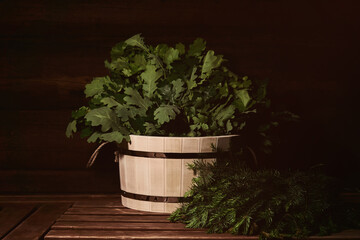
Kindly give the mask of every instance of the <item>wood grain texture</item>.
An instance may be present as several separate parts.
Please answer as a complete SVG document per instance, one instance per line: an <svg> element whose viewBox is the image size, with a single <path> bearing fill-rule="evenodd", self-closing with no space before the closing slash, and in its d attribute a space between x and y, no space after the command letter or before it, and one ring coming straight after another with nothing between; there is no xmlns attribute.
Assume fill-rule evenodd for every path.
<svg viewBox="0 0 360 240"><path fill-rule="evenodd" d="M87 194L92 193L119 193L120 189L117 172L110 175L111 171L87 170L0 170L0 191L4 194L17 194L21 193L26 194L46 194L79 193Z"/></svg>
<svg viewBox="0 0 360 240"><path fill-rule="evenodd" d="M112 231L104 230L100 232L95 230L52 230L46 235L45 240L66 239L70 240L77 239L143 239L141 240L150 239L165 239L169 240L178 239L218 239L225 240L229 239L248 240L254 240L258 239L258 236L239 236L227 234L207 234L202 231L143 231ZM358 236L359 232L355 230L349 230L335 235L327 236L312 236L303 240L324 240L328 239L333 240L359 240L360 236Z"/></svg>
<svg viewBox="0 0 360 240"><path fill-rule="evenodd" d="M66 203L87 202L93 202L95 203L102 202L106 204L110 204L119 200L120 200L121 194L53 194L49 195L49 194L25 195L6 195L2 194L4 195L0 195L0 206L6 206L11 203L16 204L31 204L35 203L39 204L44 203Z"/></svg>
<svg viewBox="0 0 360 240"><path fill-rule="evenodd" d="M66 138L65 133L66 127L71 115L71 110L25 110L21 111L11 110L0 110L0 169L46 170L73 169L84 170L87 162L93 152L96 148L98 144L89 144L78 136L70 139ZM118 166L114 162L114 145L108 144L100 153L93 169L101 168L114 169Z"/></svg>
<svg viewBox="0 0 360 240"><path fill-rule="evenodd" d="M159 223L149 222L151 223L134 222L130 223L126 222L121 223L117 222L61 222L57 221L52 227L52 229L57 230L65 229L84 230L137 230L170 231L186 231L184 230L190 231L194 231L197 229L187 229L184 224L178 223L169 223L171 222L163 223Z"/></svg>
<svg viewBox="0 0 360 240"><path fill-rule="evenodd" d="M87 76L71 77L61 76L63 77L57 77L49 78L51 77L37 78L16 78L0 79L0 110L47 110L49 111L54 110L58 111L63 109L67 110L71 109L75 109L82 105L86 104L85 94L83 92L86 84L90 82L92 78ZM63 117L68 114L63 113Z"/></svg>
<svg viewBox="0 0 360 240"><path fill-rule="evenodd" d="M86 144L86 141L82 141L78 138L74 139L67 139L64 132L66 128L67 122L69 120L71 111L60 111L56 110L52 111L33 110L29 111L6 111L0 111L1 116L0 125L0 165L1 169L49 169L84 168L88 159L96 146L94 145ZM69 152L72 152L72 161L67 160Z"/></svg>
<svg viewBox="0 0 360 240"><path fill-rule="evenodd" d="M239 239L239 236L233 236L229 234L215 234L211 235L207 234L201 229L187 229L184 224L178 223L170 223L168 219L169 214L146 212L129 209L119 206L118 202L112 200L108 201L104 200L100 201L94 200L83 201L77 202L62 215L51 228L51 230L46 234L45 239L136 239Z"/></svg>
<svg viewBox="0 0 360 240"><path fill-rule="evenodd" d="M81 208L73 207L69 209L63 214L68 215L134 215L161 216L167 216L170 214L162 213L148 212L135 210L127 208L119 208L115 207L111 208L101 208L93 207Z"/></svg>
<svg viewBox="0 0 360 240"><path fill-rule="evenodd" d="M129 217L129 215L75 215L63 215L56 221L61 222L93 222L146 222L159 222L157 223L166 222L164 223L169 222L168 217L168 215L147 215L133 216Z"/></svg>
<svg viewBox="0 0 360 240"><path fill-rule="evenodd" d="M22 205L18 206L9 206L3 207L0 211L0 239L1 239L9 232L24 220L27 216L31 214L34 209L35 211L35 206L27 205ZM0 206L5 206L2 204L0 204Z"/></svg>
<svg viewBox="0 0 360 240"><path fill-rule="evenodd" d="M106 230L99 231L93 230L52 230L45 236L45 240L62 239L126 239L143 239L141 240L150 239L169 239L167 240L176 239L222 239L220 240L234 239L243 240L258 239L258 237L256 236L245 237L241 236L235 236L228 234L207 234L202 231L120 231L116 230L112 231Z"/></svg>
<svg viewBox="0 0 360 240"><path fill-rule="evenodd" d="M348 230L342 231L329 236L311 236L307 239L312 240L350 240L359 240L360 238L360 234L359 230L350 229Z"/></svg>
<svg viewBox="0 0 360 240"><path fill-rule="evenodd" d="M120 194L118 199L115 199L118 201L93 201L79 201L74 203L73 206L74 207L78 208L85 207L83 208L92 207L111 208L115 207L118 208L125 208L120 201L121 197Z"/></svg>
<svg viewBox="0 0 360 240"><path fill-rule="evenodd" d="M17 240L15 239L29 240L40 239L45 233L48 229L56 220L70 205L66 204L59 205L59 204L52 205L48 204L42 206L35 212L29 217L19 225L4 238L4 240Z"/></svg>
<svg viewBox="0 0 360 240"><path fill-rule="evenodd" d="M2 239L7 240L25 240L30 239L34 240L43 239L47 240L56 239L141 239L236 239L243 240L258 239L258 236L238 236L227 234L208 234L202 229L191 229L185 228L185 225L178 223L170 223L168 219L168 215L143 215L139 212L130 214L117 215L108 214L111 209L118 214L120 209L125 209L118 204L119 195L107 194L81 195L83 194L63 195L0 195L0 233L4 235L2 231L6 229L11 231ZM328 239L337 240L342 240L347 239L356 240L360 239L360 231L349 229L342 232L334 234L330 236L312 236L307 239L312 240L324 240ZM94 209L94 205L98 209L107 209L105 213L95 214L69 215L64 213L66 209L89 209L91 213ZM11 227L10 225L14 222L15 226Z"/></svg>
<svg viewBox="0 0 360 240"><path fill-rule="evenodd" d="M76 138L69 141L63 136L71 110L85 103L82 91L85 84L94 77L109 74L104 67L104 60L109 58L110 49L116 43L140 32L149 44L182 42L189 44L197 37L205 37L209 49L214 49L217 54L223 54L234 72L248 75L252 78L270 79L269 91L274 106L280 110L287 109L300 115L302 120L296 127L282 131L283 147L274 150L274 158L263 163L278 167L308 167L320 162L328 165L331 173L349 182L360 182L358 177L353 177L360 169L358 150L360 130L357 126L360 116L352 107L358 98L357 88L352 87L360 75L358 69L359 55L360 28L359 0L338 1L334 0L306 1L218 0L200 1L125 0L85 1L56 0L49 2L41 0L1 0L0 8L0 170L43 170L43 178L37 177L24 187L23 177L18 180L11 174L1 184L0 192L54 192L50 185L55 182L50 173L54 170L84 170L84 165L95 146ZM93 193L116 188L119 183L114 181L109 185L94 184L92 188L86 185L86 181L80 180L81 184L65 184L65 188L56 188L71 192L83 192L85 188ZM112 151L108 150L107 167L111 172ZM76 176L69 173L68 178L75 182ZM57 176L60 181L70 182L64 178ZM344 164L336 164L340 158Z"/></svg>

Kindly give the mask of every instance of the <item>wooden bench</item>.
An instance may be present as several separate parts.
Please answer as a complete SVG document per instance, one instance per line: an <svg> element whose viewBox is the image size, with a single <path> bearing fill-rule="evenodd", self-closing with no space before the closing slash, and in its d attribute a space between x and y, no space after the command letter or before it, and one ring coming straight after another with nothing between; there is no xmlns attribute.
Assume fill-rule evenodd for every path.
<svg viewBox="0 0 360 240"><path fill-rule="evenodd" d="M33 196L0 196L0 239L9 240L28 240L43 239L47 240L66 239L183 239L237 239L241 240L250 239L259 239L255 236L236 236L229 234L207 234L205 230L201 229L191 229L185 228L185 225L180 223L170 223L168 219L169 214L153 213L137 211L125 208L121 204L119 195L52 195ZM335 240L346 239L360 240L360 230L348 230L341 233L323 237L311 237L308 239L317 240L331 239Z"/></svg>

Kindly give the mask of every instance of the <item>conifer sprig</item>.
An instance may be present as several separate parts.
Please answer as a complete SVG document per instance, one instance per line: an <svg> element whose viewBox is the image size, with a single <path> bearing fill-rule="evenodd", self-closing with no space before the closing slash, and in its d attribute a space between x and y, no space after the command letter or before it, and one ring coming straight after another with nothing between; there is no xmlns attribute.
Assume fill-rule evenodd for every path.
<svg viewBox="0 0 360 240"><path fill-rule="evenodd" d="M360 209L353 206L345 206L338 198L337 193L332 186L333 182L329 177L317 171L298 171L280 172L273 169L253 170L247 167L242 163L233 159L221 159L212 164L199 160L190 165L190 168L197 172L198 176L193 181L193 185L186 195L181 207L171 214L170 220L183 222L190 228L207 228L209 233L221 233L228 232L243 235L259 235L260 239L286 238L290 237L301 238L311 235L326 235L340 230L344 227L360 228Z"/></svg>

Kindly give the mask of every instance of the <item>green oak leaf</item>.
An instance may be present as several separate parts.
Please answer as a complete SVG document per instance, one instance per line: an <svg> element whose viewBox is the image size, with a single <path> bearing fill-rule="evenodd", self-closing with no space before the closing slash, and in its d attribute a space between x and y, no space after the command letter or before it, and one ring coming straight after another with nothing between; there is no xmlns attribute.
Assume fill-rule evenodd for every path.
<svg viewBox="0 0 360 240"><path fill-rule="evenodd" d="M77 122L78 121L74 120L68 124L66 131L66 135L68 138L71 137L73 132L75 133L77 130L76 124Z"/></svg>
<svg viewBox="0 0 360 240"><path fill-rule="evenodd" d="M100 94L95 96L89 100L89 108L91 109L104 105L101 102L101 96Z"/></svg>
<svg viewBox="0 0 360 240"><path fill-rule="evenodd" d="M246 122L243 122L239 125L241 126L238 126L239 131L240 130L242 129L246 126Z"/></svg>
<svg viewBox="0 0 360 240"><path fill-rule="evenodd" d="M108 76L104 77L98 77L93 79L92 82L86 85L84 93L85 93L86 97L92 97L101 93L104 91L104 85L107 85L112 82Z"/></svg>
<svg viewBox="0 0 360 240"><path fill-rule="evenodd" d="M142 55L138 54L134 56L134 60L133 62L135 66L136 66L138 71L140 70L144 70L146 67L146 65L147 63L145 58L144 55Z"/></svg>
<svg viewBox="0 0 360 240"><path fill-rule="evenodd" d="M124 141L123 140L129 141L130 139L130 137L128 136L124 136L121 132L117 131L113 131L115 132L105 133L100 135L99 138L107 142L116 142L120 144Z"/></svg>
<svg viewBox="0 0 360 240"><path fill-rule="evenodd" d="M233 127L231 123L230 119L229 119L226 124L226 130L227 132L231 132L232 129L233 131Z"/></svg>
<svg viewBox="0 0 360 240"><path fill-rule="evenodd" d="M190 130L194 131L200 129L201 128L200 124L194 124L189 126L190 128Z"/></svg>
<svg viewBox="0 0 360 240"><path fill-rule="evenodd" d="M263 100L266 96L267 93L266 88L267 87L266 84L261 84L263 85L259 86L257 93L256 99L259 101Z"/></svg>
<svg viewBox="0 0 360 240"><path fill-rule="evenodd" d="M189 80L187 82L186 80L187 88L190 90L197 86L197 84L195 80L198 76L196 74L197 68L195 67L194 66Z"/></svg>
<svg viewBox="0 0 360 240"><path fill-rule="evenodd" d="M116 114L121 120L121 121L125 122L129 120L129 117L133 118L133 115L132 114L126 106L120 104L116 106L115 110L114 110Z"/></svg>
<svg viewBox="0 0 360 240"><path fill-rule="evenodd" d="M194 123L200 123L198 124L206 123L208 121L208 117L205 115L198 113L196 117L195 115L193 118Z"/></svg>
<svg viewBox="0 0 360 240"><path fill-rule="evenodd" d="M161 99L166 99L165 102L167 99L171 99L173 93L172 92L172 88L168 85L163 86L165 87L159 88L159 91L160 95L159 95Z"/></svg>
<svg viewBox="0 0 360 240"><path fill-rule="evenodd" d="M175 45L175 48L179 51L179 55L181 55L185 54L185 45L181 43L179 43Z"/></svg>
<svg viewBox="0 0 360 240"><path fill-rule="evenodd" d="M163 59L165 64L166 64L168 69L171 69L172 68L171 63L174 62L174 61L179 59L179 52L178 50L173 48L169 48L166 52Z"/></svg>
<svg viewBox="0 0 360 240"><path fill-rule="evenodd" d="M199 38L197 38L189 47L188 54L186 55L191 56L199 57L203 51L204 51L206 47L206 43L203 39Z"/></svg>
<svg viewBox="0 0 360 240"><path fill-rule="evenodd" d="M88 143L94 143L98 140L101 135L102 134L98 132L94 132L87 140Z"/></svg>
<svg viewBox="0 0 360 240"><path fill-rule="evenodd" d="M103 107L91 110L86 114L85 119L89 121L90 121L92 126L101 126L101 130L104 132L108 131L109 129L118 130L119 128L119 120L117 116L114 111L106 107Z"/></svg>
<svg viewBox="0 0 360 240"><path fill-rule="evenodd" d="M215 120L218 122L219 126L223 127L224 126L224 122L229 119L232 118L235 112L235 106L231 105L227 106L229 107L226 107L219 111L220 112L216 115L215 116Z"/></svg>
<svg viewBox="0 0 360 240"><path fill-rule="evenodd" d="M202 67L201 76L199 76L203 79L207 77L211 74L212 70L220 66L223 61L223 56L221 55L216 56L215 57L214 52L215 51L209 50L206 55L204 59L204 62Z"/></svg>
<svg viewBox="0 0 360 240"><path fill-rule="evenodd" d="M154 135L152 134L156 133L157 129L155 125L151 123L147 122L145 124L144 122L145 130L145 135Z"/></svg>
<svg viewBox="0 0 360 240"><path fill-rule="evenodd" d="M124 42L119 42L121 43L117 43L111 50L110 55L111 55L111 59L115 60L116 59L120 57L124 54L125 45Z"/></svg>
<svg viewBox="0 0 360 240"><path fill-rule="evenodd" d="M248 104L251 98L250 97L247 90L246 89L243 89L239 90L235 92L237 97L240 99L244 107L246 107Z"/></svg>
<svg viewBox="0 0 360 240"><path fill-rule="evenodd" d="M239 111L240 112L245 113L246 109L246 108L241 100L242 99L236 99L234 102L234 104Z"/></svg>
<svg viewBox="0 0 360 240"><path fill-rule="evenodd" d="M222 96L228 96L229 94L229 90L227 82L224 83L220 85L221 87L219 89L219 94Z"/></svg>
<svg viewBox="0 0 360 240"><path fill-rule="evenodd" d="M76 120L85 116L88 111L88 108L84 106L81 107L77 110L76 111L72 111L72 115L71 113L72 118Z"/></svg>
<svg viewBox="0 0 360 240"><path fill-rule="evenodd" d="M106 61L104 63L106 68L113 71L116 70L121 70L125 69L129 67L129 63L127 62L126 58L120 57L110 62Z"/></svg>
<svg viewBox="0 0 360 240"><path fill-rule="evenodd" d="M133 73L131 69L129 68L125 68L121 70L123 71L122 72L124 76L128 77L132 76Z"/></svg>
<svg viewBox="0 0 360 240"><path fill-rule="evenodd" d="M144 117L148 116L146 114L146 109L142 108L131 107L131 106L128 108L129 114L130 117L135 119L136 116Z"/></svg>
<svg viewBox="0 0 360 240"><path fill-rule="evenodd" d="M209 129L209 128L208 124L205 123L201 124L202 131L203 129L205 131Z"/></svg>
<svg viewBox="0 0 360 240"><path fill-rule="evenodd" d="M126 40L125 43L130 46L138 47L148 52L149 51L144 42L143 37L142 39L141 34L137 34L132 37Z"/></svg>
<svg viewBox="0 0 360 240"><path fill-rule="evenodd" d="M87 128L82 129L80 133L80 137L82 138L89 137L91 134L92 136L93 130L89 127L85 127Z"/></svg>
<svg viewBox="0 0 360 240"><path fill-rule="evenodd" d="M236 81L234 82L238 81L239 78L237 74L234 73L227 68L226 67L222 67L224 73L227 73L228 77L234 81Z"/></svg>
<svg viewBox="0 0 360 240"><path fill-rule="evenodd" d="M203 97L197 97L193 103L192 104L196 107L194 108L201 109L204 103L204 101ZM198 109L197 111L199 111Z"/></svg>
<svg viewBox="0 0 360 240"><path fill-rule="evenodd" d="M143 80L144 80L143 89L145 93L145 97L146 96L150 98L153 96L154 92L157 88L157 84L156 82L163 74L161 70L157 70L155 66L153 65L147 65L146 68L146 70L140 75Z"/></svg>
<svg viewBox="0 0 360 240"><path fill-rule="evenodd" d="M262 86L257 80L252 87L252 81L247 78L238 76L222 65L225 60L222 55L215 55L214 51L206 49L206 42L200 38L196 39L189 47L179 43L172 47L165 44L154 46L146 45L141 35L137 34L113 47L111 51L111 61L106 61L105 66L111 71L109 77L94 78L85 88L85 94L89 99L87 107L83 107L73 112L71 121L66 130L66 135L70 137L76 131L80 132L80 136L88 137L91 142L111 141L120 142L129 134L162 135L172 135L177 134L172 125L167 126L169 122L180 120L180 109L182 114L181 121L186 121L190 131L182 134L192 136L230 134L238 131L247 118L246 114L252 115L258 109L258 104L266 104L266 85Z"/></svg>
<svg viewBox="0 0 360 240"><path fill-rule="evenodd" d="M173 97L176 99L181 96L179 95L186 89L182 86L184 86L184 82L180 79L178 79L171 82L172 86L173 84L173 89L175 93Z"/></svg>
<svg viewBox="0 0 360 240"><path fill-rule="evenodd" d="M110 97L106 97L100 100L100 101L108 107L110 108L113 107L120 105L121 104L114 99Z"/></svg>
<svg viewBox="0 0 360 240"><path fill-rule="evenodd" d="M154 53L158 56L162 58L164 58L164 57L166 53L169 48L170 47L166 44L161 44L157 45L154 51Z"/></svg>
<svg viewBox="0 0 360 240"><path fill-rule="evenodd" d="M116 114L121 120L123 122L127 122L131 117L131 119L135 119L137 116L144 117L146 116L146 110L142 108L139 108L131 106L127 106L119 104L114 110Z"/></svg>
<svg viewBox="0 0 360 240"><path fill-rule="evenodd" d="M150 60L147 62L151 65L155 65L157 68L161 68L164 72L165 70L164 68L161 61L157 55L153 54L150 54L148 55Z"/></svg>
<svg viewBox="0 0 360 240"><path fill-rule="evenodd" d="M125 94L129 95L125 97L124 96L124 100L127 104L139 107L140 108L142 108L146 110L152 105L152 102L149 101L149 99L145 98L144 99L136 89L130 88L129 87L124 89Z"/></svg>
<svg viewBox="0 0 360 240"><path fill-rule="evenodd" d="M154 119L160 124L164 124L162 123L168 122L173 119L175 119L176 115L180 113L180 111L176 106L172 105L162 105L155 110L154 115Z"/></svg>

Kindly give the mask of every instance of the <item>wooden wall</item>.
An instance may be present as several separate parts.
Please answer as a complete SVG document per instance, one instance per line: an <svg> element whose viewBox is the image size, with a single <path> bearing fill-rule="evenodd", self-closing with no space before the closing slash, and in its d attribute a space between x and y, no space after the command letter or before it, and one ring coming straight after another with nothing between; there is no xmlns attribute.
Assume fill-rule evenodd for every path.
<svg viewBox="0 0 360 240"><path fill-rule="evenodd" d="M327 163L331 173L350 180L359 169L359 102L356 84L359 80L359 29L360 23L359 0L347 1L225 0L192 1L158 0L52 0L0 0L0 193L78 193L85 192L104 193L117 192L119 183L116 166L112 161L113 146L108 146L101 155L98 163L91 169L86 169L85 164L96 146L78 138L67 139L64 134L71 110L84 104L83 86L94 77L108 74L102 63L109 58L109 51L114 44L140 32L149 44L183 42L188 44L198 37L206 38L209 48L229 59L232 70L240 74L244 73L252 77L270 79L270 94L277 109L288 109L300 115L302 120L296 127L283 130L283 147L277 150L273 160L277 165L306 167L319 162Z"/></svg>

